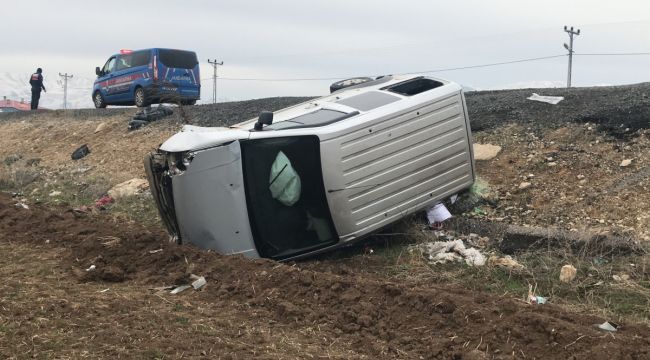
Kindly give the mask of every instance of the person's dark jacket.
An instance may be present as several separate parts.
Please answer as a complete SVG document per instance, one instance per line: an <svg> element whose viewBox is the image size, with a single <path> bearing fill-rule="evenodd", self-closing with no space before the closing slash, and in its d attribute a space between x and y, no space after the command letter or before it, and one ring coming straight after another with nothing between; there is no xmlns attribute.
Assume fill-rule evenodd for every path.
<svg viewBox="0 0 650 360"><path fill-rule="evenodd" d="M29 82L32 87L32 91L39 91L40 93L41 89L45 92L45 88L43 84L43 78L42 74L38 73L33 73L35 74L32 74L30 79Z"/></svg>

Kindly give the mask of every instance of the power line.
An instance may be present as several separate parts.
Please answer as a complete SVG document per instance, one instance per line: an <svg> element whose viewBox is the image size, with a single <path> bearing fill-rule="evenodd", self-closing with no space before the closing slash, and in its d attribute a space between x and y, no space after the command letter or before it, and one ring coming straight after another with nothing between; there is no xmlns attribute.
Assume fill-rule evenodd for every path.
<svg viewBox="0 0 650 360"><path fill-rule="evenodd" d="M635 56L646 55L650 55L650 52L631 52L629 53L574 53L575 56Z"/></svg>
<svg viewBox="0 0 650 360"><path fill-rule="evenodd" d="M426 70L401 73L400 74L406 75L426 73L430 73L477 68L487 67L510 64L556 58L567 56L564 54L560 55L557 55L538 57L522 59L507 61L484 64L449 68L445 68ZM361 75L356 75L354 76L341 76L333 77L311 78L237 78L221 77L222 80L247 81L314 81L337 80L354 77L358 77ZM374 75L364 75L369 77L380 76L376 74Z"/></svg>

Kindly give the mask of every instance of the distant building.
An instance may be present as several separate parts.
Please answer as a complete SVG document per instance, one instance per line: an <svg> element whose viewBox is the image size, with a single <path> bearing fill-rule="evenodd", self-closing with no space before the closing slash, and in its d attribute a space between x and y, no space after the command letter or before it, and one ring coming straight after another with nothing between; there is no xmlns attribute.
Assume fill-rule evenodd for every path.
<svg viewBox="0 0 650 360"><path fill-rule="evenodd" d="M7 99L6 96L0 102L0 113L5 112L30 111L31 107L29 103L24 102L24 100L18 101Z"/></svg>

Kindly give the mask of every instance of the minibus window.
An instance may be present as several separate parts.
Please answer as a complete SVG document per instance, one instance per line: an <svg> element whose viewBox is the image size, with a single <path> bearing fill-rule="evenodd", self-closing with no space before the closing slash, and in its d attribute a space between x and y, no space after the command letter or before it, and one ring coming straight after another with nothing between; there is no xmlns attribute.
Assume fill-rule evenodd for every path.
<svg viewBox="0 0 650 360"><path fill-rule="evenodd" d="M173 68L193 69L198 63L196 55L194 52L185 51L177 50L163 49L159 49L160 60L165 66Z"/></svg>

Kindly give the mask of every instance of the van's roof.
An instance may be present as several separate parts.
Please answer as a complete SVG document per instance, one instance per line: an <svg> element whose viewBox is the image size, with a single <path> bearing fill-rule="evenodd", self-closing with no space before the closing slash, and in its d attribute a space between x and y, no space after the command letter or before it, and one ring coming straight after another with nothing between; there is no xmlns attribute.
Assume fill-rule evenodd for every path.
<svg viewBox="0 0 650 360"><path fill-rule="evenodd" d="M155 48L136 49L138 50L126 49L121 49L120 52L116 53L110 56L115 56L129 54L127 53L122 53L122 51L127 51L130 53L142 51L159 50L163 50L180 51L194 53L196 52L191 50L175 49L167 48L163 48L153 47Z"/></svg>

